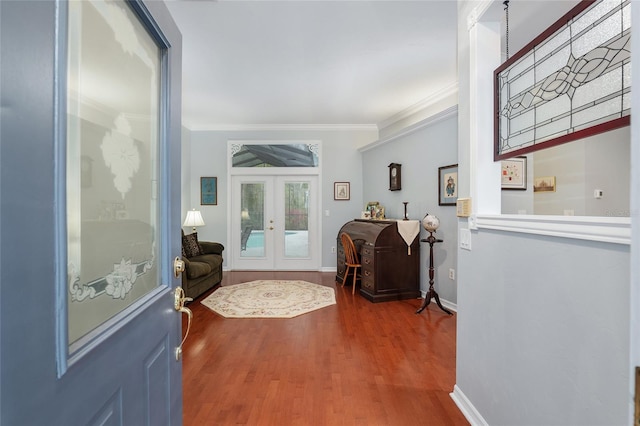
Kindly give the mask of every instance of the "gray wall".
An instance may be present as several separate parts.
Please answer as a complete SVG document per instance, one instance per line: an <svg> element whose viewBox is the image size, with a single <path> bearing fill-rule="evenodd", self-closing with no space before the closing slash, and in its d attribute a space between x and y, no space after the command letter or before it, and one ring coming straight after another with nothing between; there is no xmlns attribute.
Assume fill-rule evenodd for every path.
<svg viewBox="0 0 640 426"><path fill-rule="evenodd" d="M488 424L517 425L619 425L628 424L630 311L629 306L629 246L502 232L481 229L472 233L472 251L458 250L458 331L456 384L468 402ZM461 197L469 193L471 168L470 129L470 53L467 17L477 2L462 2L459 7L458 27L459 101L459 152ZM466 221L459 221L459 228L467 227Z"/></svg>
<svg viewBox="0 0 640 426"><path fill-rule="evenodd" d="M445 242L434 245L435 288L441 298L453 304L457 303L456 280L449 280L449 268L456 269L457 259L457 222L455 206L438 206L438 167L457 163L457 114L453 113L448 117L381 145L363 152L363 169L364 203L371 201L379 201L385 208L385 213L388 218L402 219L404 212L403 202L408 201L408 218L421 220L427 212L436 215L440 220L441 226L434 235ZM402 191L389 191L388 165L393 162L402 164ZM429 244L421 243L421 288L423 292L429 290L428 275ZM420 238L426 238L429 234L422 228Z"/></svg>
<svg viewBox="0 0 640 426"><path fill-rule="evenodd" d="M344 223L358 217L363 203L362 192L362 158L356 148L377 139L377 130L364 130L325 130L271 131L199 131L191 132L191 151L189 173L191 184L189 194L185 194L191 201L191 208L200 209L206 226L198 228L199 239L220 242L227 247L227 227L229 222L227 216L228 181L227 176L227 140L320 140L322 145L321 173L322 187L321 205L322 235L322 255L321 264L323 269L336 270L336 254L331 252L331 247L336 245L337 232ZM218 206L200 206L199 181L201 176L218 176ZM334 201L333 196L333 184L337 181L351 183L351 199L347 201ZM224 267L228 266L229 252L226 253ZM327 209L330 216L324 215Z"/></svg>
<svg viewBox="0 0 640 426"><path fill-rule="evenodd" d="M495 425L626 425L629 312L628 305L629 255L627 246L490 231L481 231L473 236L473 252L459 251L458 337L456 383L488 423Z"/></svg>

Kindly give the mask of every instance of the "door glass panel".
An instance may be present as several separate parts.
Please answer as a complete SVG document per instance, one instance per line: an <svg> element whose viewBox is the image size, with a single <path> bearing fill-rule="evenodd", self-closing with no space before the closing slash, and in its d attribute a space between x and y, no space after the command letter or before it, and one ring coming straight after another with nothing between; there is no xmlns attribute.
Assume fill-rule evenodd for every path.
<svg viewBox="0 0 640 426"><path fill-rule="evenodd" d="M125 1L93 1L69 1L67 152L67 185L68 339L72 353L81 338L105 323L160 284L157 262L159 255L159 212L157 196L159 143L159 99L161 51Z"/></svg>
<svg viewBox="0 0 640 426"><path fill-rule="evenodd" d="M309 256L309 182L286 182L284 187L285 237L284 235L285 257L290 258L305 257Z"/></svg>
<svg viewBox="0 0 640 426"><path fill-rule="evenodd" d="M264 223L265 203L265 187L264 183L241 183L241 190L241 257L265 257L265 227Z"/></svg>

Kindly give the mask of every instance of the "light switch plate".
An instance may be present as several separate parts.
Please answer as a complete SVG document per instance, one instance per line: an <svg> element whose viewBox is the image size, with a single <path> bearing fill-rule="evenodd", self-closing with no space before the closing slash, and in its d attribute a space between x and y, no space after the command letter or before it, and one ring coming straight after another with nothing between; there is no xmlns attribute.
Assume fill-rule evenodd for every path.
<svg viewBox="0 0 640 426"><path fill-rule="evenodd" d="M471 251L471 232L469 229L461 228L459 231L459 244L460 248Z"/></svg>

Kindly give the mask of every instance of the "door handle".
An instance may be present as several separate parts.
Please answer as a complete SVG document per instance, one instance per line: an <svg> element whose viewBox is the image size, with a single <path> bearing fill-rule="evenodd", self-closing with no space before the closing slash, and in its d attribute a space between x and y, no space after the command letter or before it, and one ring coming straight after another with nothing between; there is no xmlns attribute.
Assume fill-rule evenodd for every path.
<svg viewBox="0 0 640 426"><path fill-rule="evenodd" d="M177 256L174 260L174 274L177 279L179 277L181 273L185 271L185 262L181 259Z"/></svg>
<svg viewBox="0 0 640 426"><path fill-rule="evenodd" d="M175 290L174 295L174 307L176 311L182 313L186 314L188 319L187 328L184 336L180 344L175 351L175 356L177 361L181 359L182 353L182 349L183 345L186 340L189 333L192 321L193 316L192 311L188 308L184 306L185 303L194 300L190 297L186 297L183 288L178 286Z"/></svg>

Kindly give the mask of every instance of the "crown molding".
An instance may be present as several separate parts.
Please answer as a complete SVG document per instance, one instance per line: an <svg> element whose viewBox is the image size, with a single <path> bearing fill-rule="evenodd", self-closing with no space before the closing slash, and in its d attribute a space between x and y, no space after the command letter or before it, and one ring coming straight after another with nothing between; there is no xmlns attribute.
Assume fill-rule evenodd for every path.
<svg viewBox="0 0 640 426"><path fill-rule="evenodd" d="M448 86L446 86L434 93L430 96L400 112L379 123L377 128L383 129L397 122L408 118L424 110L425 110L450 96L457 94L458 90L458 83L456 82Z"/></svg>
<svg viewBox="0 0 640 426"><path fill-rule="evenodd" d="M191 131L232 131L236 132L245 131L374 131L378 132L378 126L374 124L220 124L201 126L194 126L190 127L184 124L182 125Z"/></svg>
<svg viewBox="0 0 640 426"><path fill-rule="evenodd" d="M369 150L380 146L402 137L409 135L417 131L430 126L445 119L456 115L458 110L458 106L454 105L419 122L405 128L401 131L390 136L378 140L359 148L358 151L365 152Z"/></svg>
<svg viewBox="0 0 640 426"><path fill-rule="evenodd" d="M476 7L471 10L467 17L467 30L470 31L484 15L489 9L493 2L492 0L482 0Z"/></svg>

